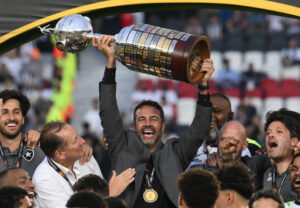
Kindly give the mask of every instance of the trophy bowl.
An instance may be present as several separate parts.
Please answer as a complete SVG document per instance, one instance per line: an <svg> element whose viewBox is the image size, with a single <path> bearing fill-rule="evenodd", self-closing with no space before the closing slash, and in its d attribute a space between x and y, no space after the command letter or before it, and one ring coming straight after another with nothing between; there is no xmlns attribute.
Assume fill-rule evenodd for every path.
<svg viewBox="0 0 300 208"><path fill-rule="evenodd" d="M59 20L54 30L54 34L56 41L56 46L59 50L73 53L82 51L87 48L90 44L90 40L93 36L93 30L90 19L88 17L79 15L77 14L73 14L68 16L67 16Z"/></svg>

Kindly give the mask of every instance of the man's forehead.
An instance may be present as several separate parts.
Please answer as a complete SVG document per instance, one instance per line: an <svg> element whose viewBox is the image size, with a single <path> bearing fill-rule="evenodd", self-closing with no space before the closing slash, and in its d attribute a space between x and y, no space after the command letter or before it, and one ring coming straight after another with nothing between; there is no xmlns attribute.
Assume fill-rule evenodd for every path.
<svg viewBox="0 0 300 208"><path fill-rule="evenodd" d="M13 170L9 170L8 173L9 175L13 175L19 177L17 178L21 177L28 176L30 175L27 173L28 172L22 169L11 169Z"/></svg>
<svg viewBox="0 0 300 208"><path fill-rule="evenodd" d="M60 131L56 133L56 135L63 138L68 140L68 138L71 138L72 136L72 139L74 135L77 135L77 131L71 126L72 125L66 124Z"/></svg>
<svg viewBox="0 0 300 208"><path fill-rule="evenodd" d="M153 106L147 105L145 105L143 106L136 111L136 114L140 116L147 114L160 114L160 111L156 108Z"/></svg>
<svg viewBox="0 0 300 208"><path fill-rule="evenodd" d="M229 102L225 99L221 97L216 97L212 96L210 99L211 103L212 103L213 107L225 108L229 108L227 109L231 110L231 106Z"/></svg>
<svg viewBox="0 0 300 208"><path fill-rule="evenodd" d="M8 105L13 103L18 105L19 108L20 106L20 102L16 99L9 99L5 101L5 104L4 102L2 107L4 107L8 106Z"/></svg>

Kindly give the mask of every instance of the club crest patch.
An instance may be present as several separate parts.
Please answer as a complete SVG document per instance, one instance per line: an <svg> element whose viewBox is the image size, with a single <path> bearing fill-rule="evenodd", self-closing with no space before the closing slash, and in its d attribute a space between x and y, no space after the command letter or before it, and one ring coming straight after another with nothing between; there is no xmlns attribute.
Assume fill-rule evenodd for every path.
<svg viewBox="0 0 300 208"><path fill-rule="evenodd" d="M28 149L27 149L25 153L24 155L23 153L23 158L28 161L31 161L33 159L34 155L34 150Z"/></svg>

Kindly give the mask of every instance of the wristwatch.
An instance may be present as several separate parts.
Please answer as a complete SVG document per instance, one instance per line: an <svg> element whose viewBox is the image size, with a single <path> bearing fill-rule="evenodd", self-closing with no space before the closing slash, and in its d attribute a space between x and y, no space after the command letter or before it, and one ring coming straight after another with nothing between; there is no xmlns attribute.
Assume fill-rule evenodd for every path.
<svg viewBox="0 0 300 208"><path fill-rule="evenodd" d="M200 84L198 85L198 89L202 91L204 90L208 90L210 88L210 84L208 81L206 86L204 86Z"/></svg>

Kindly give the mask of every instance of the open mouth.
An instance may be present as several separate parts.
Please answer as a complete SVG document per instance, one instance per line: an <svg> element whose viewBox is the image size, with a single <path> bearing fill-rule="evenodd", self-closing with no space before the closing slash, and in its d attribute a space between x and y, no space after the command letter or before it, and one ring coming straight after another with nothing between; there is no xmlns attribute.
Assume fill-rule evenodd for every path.
<svg viewBox="0 0 300 208"><path fill-rule="evenodd" d="M17 123L15 122L10 122L5 125L10 129L15 129L17 127Z"/></svg>
<svg viewBox="0 0 300 208"><path fill-rule="evenodd" d="M278 145L276 141L275 140L271 140L268 142L268 146L269 150L271 150L275 149Z"/></svg>
<svg viewBox="0 0 300 208"><path fill-rule="evenodd" d="M300 176L298 176L294 178L293 182L293 186L299 188L300 188Z"/></svg>
<svg viewBox="0 0 300 208"><path fill-rule="evenodd" d="M155 130L154 128L150 127L146 127L142 129L142 135L145 137L149 137L149 138L154 136L156 131Z"/></svg>
<svg viewBox="0 0 300 208"><path fill-rule="evenodd" d="M211 132L213 129L214 131L217 126L217 123L214 121L213 120L210 124L210 128Z"/></svg>
<svg viewBox="0 0 300 208"><path fill-rule="evenodd" d="M145 130L142 132L143 136L150 137L152 137L154 135L154 131L150 130Z"/></svg>

